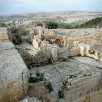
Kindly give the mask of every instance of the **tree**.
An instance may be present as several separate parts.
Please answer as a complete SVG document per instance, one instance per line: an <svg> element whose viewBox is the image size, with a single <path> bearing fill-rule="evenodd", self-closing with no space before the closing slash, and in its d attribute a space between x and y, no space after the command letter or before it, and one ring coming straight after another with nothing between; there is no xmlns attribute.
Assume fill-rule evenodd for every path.
<svg viewBox="0 0 102 102"><path fill-rule="evenodd" d="M47 23L45 27L49 29L57 29L58 28L58 24L55 22L51 22L51 21Z"/></svg>
<svg viewBox="0 0 102 102"><path fill-rule="evenodd" d="M36 26L40 26L43 27L43 24L38 22L35 26L36 28Z"/></svg>
<svg viewBox="0 0 102 102"><path fill-rule="evenodd" d="M5 23L1 23L1 27L7 27L7 25Z"/></svg>

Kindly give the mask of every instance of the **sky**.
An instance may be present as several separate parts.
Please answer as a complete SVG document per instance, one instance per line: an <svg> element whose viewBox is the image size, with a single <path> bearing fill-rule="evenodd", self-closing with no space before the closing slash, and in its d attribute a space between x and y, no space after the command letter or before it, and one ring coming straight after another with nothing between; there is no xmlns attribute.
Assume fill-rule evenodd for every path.
<svg viewBox="0 0 102 102"><path fill-rule="evenodd" d="M27 13L42 12L46 12L61 11L89 11L98 12L102 12L102 0L0 0L0 15L15 14Z"/></svg>

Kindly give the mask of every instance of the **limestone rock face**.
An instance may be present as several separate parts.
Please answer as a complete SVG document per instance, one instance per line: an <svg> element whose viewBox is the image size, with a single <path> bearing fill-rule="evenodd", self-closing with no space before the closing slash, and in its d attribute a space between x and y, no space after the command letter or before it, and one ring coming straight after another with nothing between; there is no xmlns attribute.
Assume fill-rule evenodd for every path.
<svg viewBox="0 0 102 102"><path fill-rule="evenodd" d="M23 100L17 102L40 102L42 101L38 100L34 97L28 97Z"/></svg>
<svg viewBox="0 0 102 102"><path fill-rule="evenodd" d="M69 56L68 52L68 48L66 47L62 47L64 48L59 48L58 52L58 56L59 60L61 58L67 59L68 55Z"/></svg>
<svg viewBox="0 0 102 102"><path fill-rule="evenodd" d="M34 84L32 83L29 84L28 95L30 97L36 97L36 98L41 100L41 102L50 102L50 95L48 90L45 86L45 83L42 81Z"/></svg>
<svg viewBox="0 0 102 102"><path fill-rule="evenodd" d="M57 55L57 50L60 48L58 46L53 44L54 45L49 44L45 43L47 44L43 44L43 45L40 52L41 54L42 55L47 57L45 58L52 58L54 60L52 61L57 61L58 56Z"/></svg>
<svg viewBox="0 0 102 102"><path fill-rule="evenodd" d="M29 32L32 44L36 50L40 50L41 37L41 35L40 34L36 34L34 31L30 31L30 34Z"/></svg>
<svg viewBox="0 0 102 102"><path fill-rule="evenodd" d="M28 87L28 79L29 73L27 68L25 64L20 55L14 47L14 46L11 42L7 41L9 42L0 42L0 102L15 102L20 100L27 91Z"/></svg>
<svg viewBox="0 0 102 102"><path fill-rule="evenodd" d="M6 28L2 28L1 26L0 31L0 40L3 41L8 40L6 41L10 40L10 36L11 38L10 33L10 31Z"/></svg>

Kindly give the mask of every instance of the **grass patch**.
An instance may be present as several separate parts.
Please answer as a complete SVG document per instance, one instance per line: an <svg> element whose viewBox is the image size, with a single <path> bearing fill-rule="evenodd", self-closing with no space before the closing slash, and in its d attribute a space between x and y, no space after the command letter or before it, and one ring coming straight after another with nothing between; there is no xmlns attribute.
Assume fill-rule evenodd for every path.
<svg viewBox="0 0 102 102"><path fill-rule="evenodd" d="M33 50L29 48L25 48L25 50L28 50L33 51Z"/></svg>

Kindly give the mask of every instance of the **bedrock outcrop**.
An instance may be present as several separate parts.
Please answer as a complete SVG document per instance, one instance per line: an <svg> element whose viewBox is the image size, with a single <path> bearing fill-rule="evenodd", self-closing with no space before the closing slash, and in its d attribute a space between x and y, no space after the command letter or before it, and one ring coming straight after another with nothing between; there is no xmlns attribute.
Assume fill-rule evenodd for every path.
<svg viewBox="0 0 102 102"><path fill-rule="evenodd" d="M15 49L13 44L11 42L7 41L3 42L0 42L0 102L14 102L18 101L26 94L28 87L28 82L29 72L25 64L17 50Z"/></svg>

